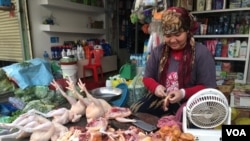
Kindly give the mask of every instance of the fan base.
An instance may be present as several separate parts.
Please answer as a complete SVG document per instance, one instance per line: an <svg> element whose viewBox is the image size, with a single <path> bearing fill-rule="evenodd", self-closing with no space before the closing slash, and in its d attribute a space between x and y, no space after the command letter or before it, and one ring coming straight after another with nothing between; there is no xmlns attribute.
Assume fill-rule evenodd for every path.
<svg viewBox="0 0 250 141"><path fill-rule="evenodd" d="M184 132L189 133L190 133L194 135L195 137L195 141L221 141L222 139L222 131L217 129L210 129L212 130L208 129L188 129L188 130Z"/></svg>

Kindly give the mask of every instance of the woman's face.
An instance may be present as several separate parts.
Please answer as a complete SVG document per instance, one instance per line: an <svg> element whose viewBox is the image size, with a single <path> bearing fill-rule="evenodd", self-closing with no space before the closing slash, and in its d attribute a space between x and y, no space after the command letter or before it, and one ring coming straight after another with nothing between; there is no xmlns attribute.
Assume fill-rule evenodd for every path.
<svg viewBox="0 0 250 141"><path fill-rule="evenodd" d="M166 34L165 37L165 41L166 43L171 49L176 50L180 50L184 48L186 44L187 40L187 32L177 32L179 33L170 34Z"/></svg>

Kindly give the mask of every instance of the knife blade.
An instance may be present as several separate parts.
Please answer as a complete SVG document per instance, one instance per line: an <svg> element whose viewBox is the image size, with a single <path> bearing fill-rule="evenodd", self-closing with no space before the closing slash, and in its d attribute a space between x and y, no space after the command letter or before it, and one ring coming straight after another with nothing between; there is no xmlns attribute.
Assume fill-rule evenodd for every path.
<svg viewBox="0 0 250 141"><path fill-rule="evenodd" d="M138 119L134 119L137 121L133 122L132 123L132 124L138 127L139 128L140 128L145 131L150 132L154 131L158 128L156 126L143 121Z"/></svg>

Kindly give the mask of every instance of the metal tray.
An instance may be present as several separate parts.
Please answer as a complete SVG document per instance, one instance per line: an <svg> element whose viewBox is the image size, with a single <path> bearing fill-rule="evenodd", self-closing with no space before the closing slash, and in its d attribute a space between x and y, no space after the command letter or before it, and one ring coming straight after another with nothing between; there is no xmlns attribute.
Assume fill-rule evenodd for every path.
<svg viewBox="0 0 250 141"><path fill-rule="evenodd" d="M94 89L91 91L91 93L95 98L101 98L107 101L113 100L112 99L117 97L121 95L122 94L122 90L120 88L106 87L102 87Z"/></svg>

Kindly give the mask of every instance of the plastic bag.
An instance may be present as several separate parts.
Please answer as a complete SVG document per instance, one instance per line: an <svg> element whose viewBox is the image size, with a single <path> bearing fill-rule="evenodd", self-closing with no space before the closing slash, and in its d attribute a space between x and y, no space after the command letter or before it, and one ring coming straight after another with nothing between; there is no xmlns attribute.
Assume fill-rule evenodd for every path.
<svg viewBox="0 0 250 141"><path fill-rule="evenodd" d="M132 63L127 63L125 64L121 67L119 71L121 79L122 78L129 79L133 79L136 75L136 65Z"/></svg>
<svg viewBox="0 0 250 141"><path fill-rule="evenodd" d="M138 75L134 77L134 78L128 87L129 89L129 95L127 103L127 105L129 105L134 104L132 103L139 101L137 100L141 99L145 94L146 96L147 90L144 85L142 81L142 73L139 73Z"/></svg>
<svg viewBox="0 0 250 141"><path fill-rule="evenodd" d="M30 65L22 66L21 63L16 63L2 68L6 72L7 76L14 80L19 87L23 89L24 89L30 86L34 86L39 85L41 86L46 85L46 86L50 84L50 83L53 79L52 71L51 70L51 66L49 62L39 58L36 58L25 62Z"/></svg>

